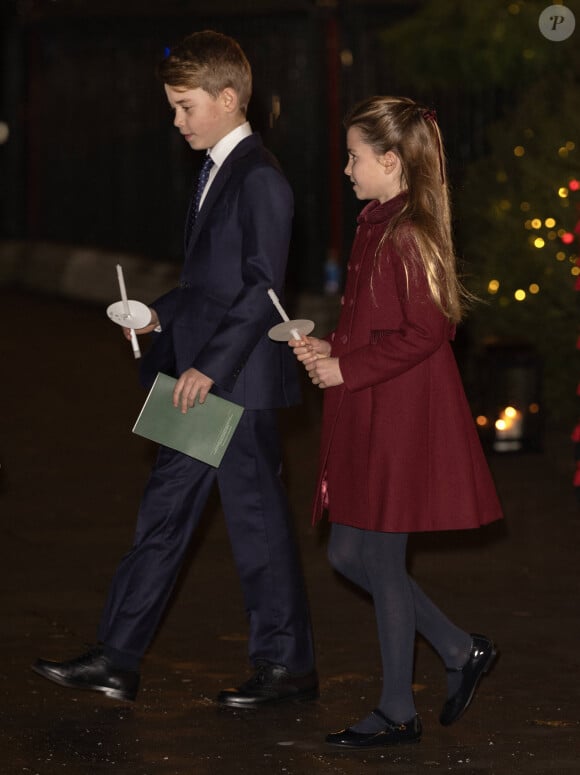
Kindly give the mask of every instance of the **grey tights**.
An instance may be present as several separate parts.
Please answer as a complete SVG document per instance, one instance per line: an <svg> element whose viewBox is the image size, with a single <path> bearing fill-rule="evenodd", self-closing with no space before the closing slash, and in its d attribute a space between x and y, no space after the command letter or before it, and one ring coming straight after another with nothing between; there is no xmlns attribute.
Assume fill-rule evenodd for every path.
<svg viewBox="0 0 580 775"><path fill-rule="evenodd" d="M409 575L406 568L406 551L408 535L403 533L387 533L365 530L337 524L332 524L328 553L330 564L344 576L370 594L374 604L383 670L383 688L378 706L387 717L396 722L408 721L416 715L412 691L413 658L415 634L419 632L433 647L447 667L462 667L470 654L471 636L457 627L438 609ZM380 721L373 714L352 727L357 732L373 732L380 728ZM454 692L461 673L449 673L448 678L448 693Z"/></svg>

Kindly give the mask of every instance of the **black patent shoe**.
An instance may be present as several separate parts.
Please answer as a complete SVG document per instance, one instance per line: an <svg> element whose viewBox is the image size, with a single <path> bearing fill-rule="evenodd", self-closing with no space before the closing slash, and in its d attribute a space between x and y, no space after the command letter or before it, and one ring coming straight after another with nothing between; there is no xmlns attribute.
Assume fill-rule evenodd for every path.
<svg viewBox="0 0 580 775"><path fill-rule="evenodd" d="M138 672L119 669L113 667L109 658L105 656L102 647L96 646L87 652L74 659L63 662L56 662L39 659L32 665L32 670L44 677L62 686L71 688L91 690L100 692L113 699L128 701L133 701L137 694L140 676Z"/></svg>
<svg viewBox="0 0 580 775"><path fill-rule="evenodd" d="M361 733L349 728L326 736L326 742L336 746L348 748L371 748L416 743L420 742L422 731L422 726L419 715L404 723L396 723L387 718L380 709L374 709L373 714L379 717L383 723L383 728L376 733Z"/></svg>
<svg viewBox="0 0 580 775"><path fill-rule="evenodd" d="M268 704L274 704L288 701L305 701L317 699L319 695L318 676L314 670L308 673L299 675L289 673L286 667L263 661L256 663L256 671L250 679L239 687L222 691L217 698L219 704L236 708L253 708Z"/></svg>
<svg viewBox="0 0 580 775"><path fill-rule="evenodd" d="M462 678L459 688L444 704L439 720L442 725L447 726L458 720L468 708L472 700L478 684L483 675L489 672L497 657L497 652L492 641L484 635L472 634L472 645L469 658L462 668L448 668L446 672L462 672Z"/></svg>

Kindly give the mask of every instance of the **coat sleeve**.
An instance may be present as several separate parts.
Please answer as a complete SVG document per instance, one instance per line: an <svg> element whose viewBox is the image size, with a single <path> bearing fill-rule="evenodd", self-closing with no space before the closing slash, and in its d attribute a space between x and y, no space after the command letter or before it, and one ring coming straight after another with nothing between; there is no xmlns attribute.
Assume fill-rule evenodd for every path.
<svg viewBox="0 0 580 775"><path fill-rule="evenodd" d="M242 287L221 321L213 336L196 357L193 366L208 376L223 389L231 391L246 361L260 339L278 318L267 292L272 287L277 294L281 294L285 278L293 213L293 197L291 189L283 175L272 166L265 165L250 171L243 183L239 198L239 214L242 234L241 255Z"/></svg>
<svg viewBox="0 0 580 775"><path fill-rule="evenodd" d="M350 391L356 391L388 381L411 369L429 357L450 337L450 323L432 299L424 269L417 264L412 265L407 273L400 257L391 245L388 255L390 282L394 282L401 310L401 320L397 330L370 330L370 343L338 357L346 388Z"/></svg>

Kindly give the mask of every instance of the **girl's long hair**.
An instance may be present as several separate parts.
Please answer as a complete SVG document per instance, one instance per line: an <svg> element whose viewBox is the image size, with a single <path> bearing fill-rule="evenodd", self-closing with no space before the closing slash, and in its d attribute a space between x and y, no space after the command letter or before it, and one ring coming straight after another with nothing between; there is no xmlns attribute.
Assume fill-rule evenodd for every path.
<svg viewBox="0 0 580 775"><path fill-rule="evenodd" d="M391 150L399 157L402 167L401 187L409 192L403 208L389 223L377 251L377 261L385 241L392 240L395 247L399 247L407 275L419 266L424 269L433 300L452 323L459 323L464 309L473 298L460 282L457 272L451 225L451 213L442 139L434 111L426 108L410 99L385 96L373 96L356 105L346 117L344 122L346 129L357 127L361 133L363 140L371 146L377 155L382 155ZM409 238L416 248L409 252Z"/></svg>

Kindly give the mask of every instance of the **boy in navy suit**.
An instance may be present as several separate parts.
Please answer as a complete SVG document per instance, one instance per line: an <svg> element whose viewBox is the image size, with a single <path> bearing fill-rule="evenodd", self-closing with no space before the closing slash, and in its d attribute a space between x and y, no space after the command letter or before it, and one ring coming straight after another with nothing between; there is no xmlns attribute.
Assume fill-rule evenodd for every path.
<svg viewBox="0 0 580 775"><path fill-rule="evenodd" d="M193 150L208 150L186 222L184 266L178 286L151 304L151 323L138 334L155 332L153 344L142 363L145 384L160 370L178 377L172 403L184 413L210 391L242 405L246 409L218 470L169 448L161 447L141 502L134 545L117 568L98 630L98 644L87 653L66 662L36 661L33 670L63 686L96 690L116 699L133 700L138 691L140 662L160 621L192 535L199 522L211 488L217 482L249 620L249 657L255 673L237 688L221 691L217 702L234 707L254 707L273 702L318 697L318 687L307 602L286 497L280 477L281 459L276 410L299 402L299 388L291 351L268 340L267 331L278 319L267 292L270 287L281 294L285 276L293 210L293 194L279 167L245 119L252 88L251 67L237 42L217 32L195 32L177 45L160 65L159 72L174 118L174 125Z"/></svg>

